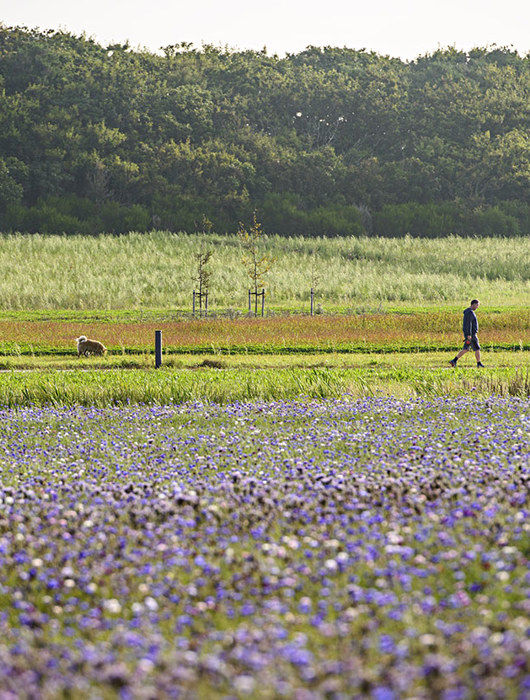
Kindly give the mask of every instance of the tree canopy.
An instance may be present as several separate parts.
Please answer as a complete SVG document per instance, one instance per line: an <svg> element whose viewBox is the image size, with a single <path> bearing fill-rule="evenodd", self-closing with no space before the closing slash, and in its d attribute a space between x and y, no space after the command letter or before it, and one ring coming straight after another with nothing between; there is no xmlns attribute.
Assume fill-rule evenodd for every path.
<svg viewBox="0 0 530 700"><path fill-rule="evenodd" d="M3 230L98 233L158 228L195 231L206 216L218 232L236 232L239 221L250 222L256 210L266 232L283 234L342 235L366 233L384 235L501 234L530 233L530 55L522 57L508 48L479 48L466 52L446 48L408 62L369 52L330 47L313 47L282 58L262 52L240 51L207 45L198 49L186 43L164 47L160 55L121 44L104 47L83 35L0 26L0 226Z"/></svg>

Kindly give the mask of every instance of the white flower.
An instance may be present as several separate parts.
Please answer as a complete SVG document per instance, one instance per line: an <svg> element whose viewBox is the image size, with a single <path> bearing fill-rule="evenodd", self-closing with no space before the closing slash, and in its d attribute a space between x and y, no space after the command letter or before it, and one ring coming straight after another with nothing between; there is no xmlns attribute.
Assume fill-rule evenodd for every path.
<svg viewBox="0 0 530 700"><path fill-rule="evenodd" d="M122 608L120 602L115 598L104 601L103 606L107 612L112 614L116 614L120 613Z"/></svg>
<svg viewBox="0 0 530 700"><path fill-rule="evenodd" d="M242 675L234 678L234 686L237 692L244 694L249 694L253 692L255 688L256 682L254 678L250 676L246 675Z"/></svg>
<svg viewBox="0 0 530 700"><path fill-rule="evenodd" d="M153 612L158 610L158 603L153 597L149 596L145 598L144 603L145 606L148 610Z"/></svg>

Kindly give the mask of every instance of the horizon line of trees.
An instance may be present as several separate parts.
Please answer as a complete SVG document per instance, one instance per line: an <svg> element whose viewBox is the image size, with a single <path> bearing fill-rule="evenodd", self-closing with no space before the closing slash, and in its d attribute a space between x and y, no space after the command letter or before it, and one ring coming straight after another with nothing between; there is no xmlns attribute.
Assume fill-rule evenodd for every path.
<svg viewBox="0 0 530 700"><path fill-rule="evenodd" d="M530 235L530 54L524 57L507 48L476 48L466 53L450 47L408 62L362 50L316 46L282 58L255 51L237 51L207 45L198 50L186 42L165 47L161 55L119 44L105 47L88 38L59 31L0 26L0 229L6 231L97 234L160 229L194 232L206 216L216 232L236 232L240 221L250 222L256 209L265 231L282 235L417 235Z"/></svg>

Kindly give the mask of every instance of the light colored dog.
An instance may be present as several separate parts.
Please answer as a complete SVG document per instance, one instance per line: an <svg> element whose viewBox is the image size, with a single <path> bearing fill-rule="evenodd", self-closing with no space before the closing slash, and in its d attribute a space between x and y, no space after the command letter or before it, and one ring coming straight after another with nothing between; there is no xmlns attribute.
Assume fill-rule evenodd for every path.
<svg viewBox="0 0 530 700"><path fill-rule="evenodd" d="M100 342L95 340L87 339L86 335L82 335L76 339L77 344L78 356L79 358L82 354L88 356L91 354L98 355L102 355L106 354L107 350L104 345Z"/></svg>

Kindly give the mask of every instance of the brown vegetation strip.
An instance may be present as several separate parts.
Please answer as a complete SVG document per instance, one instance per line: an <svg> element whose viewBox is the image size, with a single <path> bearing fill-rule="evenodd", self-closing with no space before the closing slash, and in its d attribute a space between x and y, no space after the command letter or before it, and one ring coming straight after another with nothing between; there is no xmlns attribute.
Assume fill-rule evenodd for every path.
<svg viewBox="0 0 530 700"><path fill-rule="evenodd" d="M109 347L152 347L155 329L162 330L164 346L191 347L208 345L231 346L251 345L322 346L333 344L368 342L377 344L417 342L429 343L442 342L454 342L457 346L461 338L461 314L436 312L431 314L380 314L349 316L295 316L260 319L218 319L136 323L83 323L40 321L0 321L0 342L28 343L35 346L75 347L75 337L83 334L101 341ZM481 340L486 343L509 343L528 342L530 335L530 315L522 311L480 315Z"/></svg>

